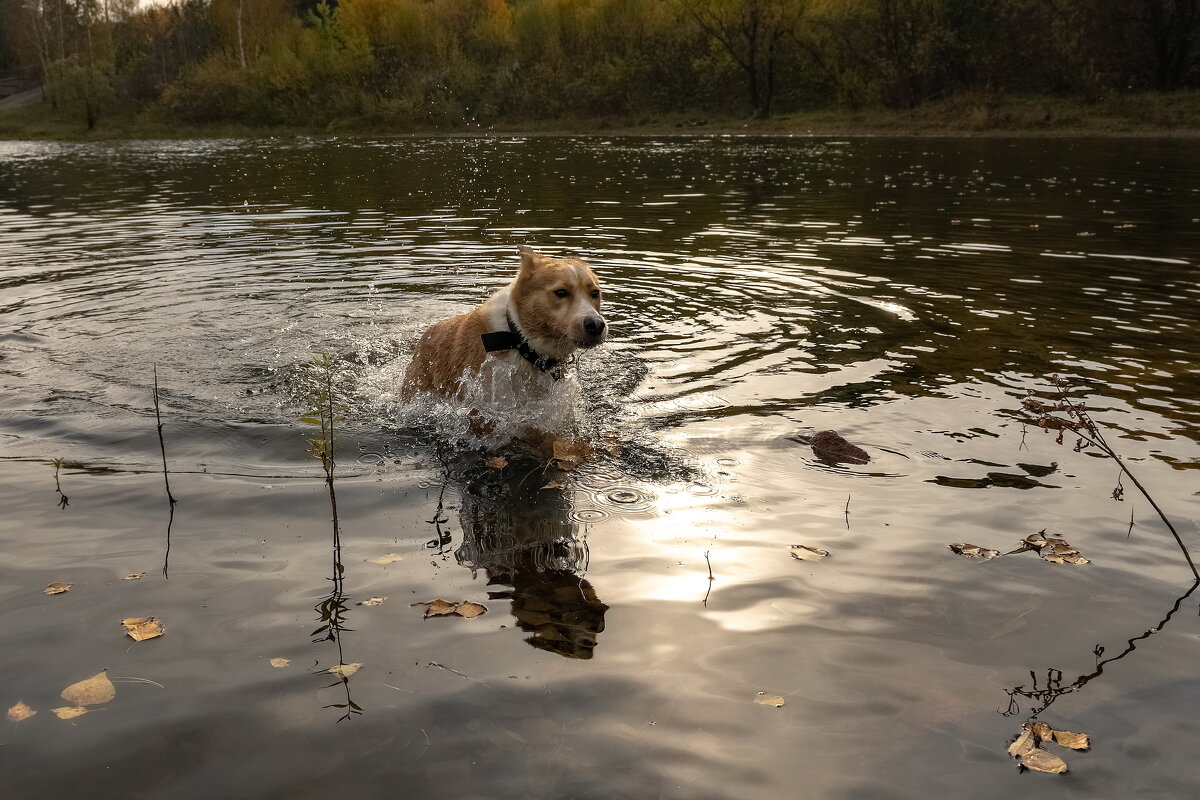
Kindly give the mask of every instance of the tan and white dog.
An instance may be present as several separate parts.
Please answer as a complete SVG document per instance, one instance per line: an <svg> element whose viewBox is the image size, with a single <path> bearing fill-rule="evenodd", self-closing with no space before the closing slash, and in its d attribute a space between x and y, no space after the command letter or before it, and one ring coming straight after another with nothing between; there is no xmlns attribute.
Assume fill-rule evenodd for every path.
<svg viewBox="0 0 1200 800"><path fill-rule="evenodd" d="M497 402L519 404L531 394L548 392L563 375L566 362L577 350L599 346L607 337L607 325L600 312L602 294L597 278L586 263L577 259L548 257L521 246L519 271L514 281L468 313L434 323L421 336L405 374L401 394L406 400L423 391L458 400L468 399L469 384L486 388L485 394ZM497 391L497 365L504 365L504 391ZM532 418L527 424L535 430L547 430ZM489 426L479 419L474 427L485 429Z"/></svg>

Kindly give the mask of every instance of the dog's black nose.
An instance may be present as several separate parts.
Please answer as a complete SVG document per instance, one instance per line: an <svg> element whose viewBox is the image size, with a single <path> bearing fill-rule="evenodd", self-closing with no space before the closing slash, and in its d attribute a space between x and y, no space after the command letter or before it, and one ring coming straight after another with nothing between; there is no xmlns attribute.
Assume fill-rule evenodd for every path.
<svg viewBox="0 0 1200 800"><path fill-rule="evenodd" d="M606 325L605 321L599 316L591 316L584 319L584 329L587 334L592 337L598 337L602 335L605 329Z"/></svg>

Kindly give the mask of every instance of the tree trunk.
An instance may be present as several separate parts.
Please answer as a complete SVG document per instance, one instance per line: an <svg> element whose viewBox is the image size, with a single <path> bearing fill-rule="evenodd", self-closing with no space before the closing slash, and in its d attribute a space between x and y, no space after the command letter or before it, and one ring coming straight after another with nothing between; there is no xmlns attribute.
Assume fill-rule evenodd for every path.
<svg viewBox="0 0 1200 800"><path fill-rule="evenodd" d="M238 51L240 68L244 70L246 67L246 62L243 35L243 24L242 26L244 0L238 0L236 15L237 35Z"/></svg>

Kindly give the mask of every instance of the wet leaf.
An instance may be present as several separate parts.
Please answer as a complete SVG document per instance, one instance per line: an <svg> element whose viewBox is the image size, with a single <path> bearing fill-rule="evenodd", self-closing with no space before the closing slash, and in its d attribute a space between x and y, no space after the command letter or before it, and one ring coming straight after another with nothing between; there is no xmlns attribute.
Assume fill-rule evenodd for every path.
<svg viewBox="0 0 1200 800"><path fill-rule="evenodd" d="M563 484L557 481L550 481L539 489L555 489L562 488Z"/></svg>
<svg viewBox="0 0 1200 800"><path fill-rule="evenodd" d="M757 692L755 699L755 703L775 707L781 707L785 704L785 700L782 696L770 694L763 692Z"/></svg>
<svg viewBox="0 0 1200 800"><path fill-rule="evenodd" d="M143 641L161 636L165 631L164 626L153 616L137 618L127 618L122 621L128 635L136 641Z"/></svg>
<svg viewBox="0 0 1200 800"><path fill-rule="evenodd" d="M269 660L270 665L275 668L282 668L288 666L290 663L290 659L282 658L273 658Z"/></svg>
<svg viewBox="0 0 1200 800"><path fill-rule="evenodd" d="M61 693L61 697L73 706L77 707L103 704L113 700L116 694L115 685L108 679L106 670L91 677L66 687Z"/></svg>
<svg viewBox="0 0 1200 800"><path fill-rule="evenodd" d="M131 573L124 576L121 580L127 581L138 580L145 576L146 572L142 572L138 573Z"/></svg>
<svg viewBox="0 0 1200 800"><path fill-rule="evenodd" d="M455 613L466 618L475 618L487 612L487 608L482 604L471 602L464 602L458 604L455 609Z"/></svg>
<svg viewBox="0 0 1200 800"><path fill-rule="evenodd" d="M556 438L552 445L553 454L551 462L554 466L565 471L574 470L592 451L591 446L585 441L567 442Z"/></svg>
<svg viewBox="0 0 1200 800"><path fill-rule="evenodd" d="M1053 740L1053 729L1047 724L1043 722L1038 721L1031 723L1030 728L1036 739L1044 742Z"/></svg>
<svg viewBox="0 0 1200 800"><path fill-rule="evenodd" d="M29 718L37 714L37 712L21 701L19 701L7 711L7 719L11 722L17 723Z"/></svg>
<svg viewBox="0 0 1200 800"><path fill-rule="evenodd" d="M793 558L800 560L804 560L815 561L829 556L829 551L823 549L802 545L792 545L790 550Z"/></svg>
<svg viewBox="0 0 1200 800"><path fill-rule="evenodd" d="M1038 533L1029 535L1022 540L1024 547L1021 549L1034 549L1046 561L1050 563L1080 565L1090 563L1088 559L1082 556L1079 551L1062 538L1047 537L1044 530Z"/></svg>
<svg viewBox="0 0 1200 800"><path fill-rule="evenodd" d="M362 606L380 606L387 598L385 597L372 597L356 604Z"/></svg>
<svg viewBox="0 0 1200 800"><path fill-rule="evenodd" d="M999 551L967 543L957 543L947 545L954 553L968 557L975 558L990 559L1000 556Z"/></svg>
<svg viewBox="0 0 1200 800"><path fill-rule="evenodd" d="M71 583L55 582L50 584L43 590L46 595L54 595L67 592L73 585Z"/></svg>
<svg viewBox="0 0 1200 800"><path fill-rule="evenodd" d="M1009 746L1008 751L1009 755L1014 758L1019 758L1037 749L1037 736L1028 724L1026 725L1015 741Z"/></svg>
<svg viewBox="0 0 1200 800"><path fill-rule="evenodd" d="M1061 746L1077 750L1086 750L1090 749L1090 740L1088 734L1066 731L1053 730L1053 739L1055 743Z"/></svg>
<svg viewBox="0 0 1200 800"><path fill-rule="evenodd" d="M69 707L61 707L52 709L52 712L60 719L66 720L75 718L89 712L89 709L82 707Z"/></svg>
<svg viewBox="0 0 1200 800"><path fill-rule="evenodd" d="M340 664L327 670L328 673L337 675L344 678L348 678L357 672L363 665L362 663L353 663L349 664Z"/></svg>
<svg viewBox="0 0 1200 800"><path fill-rule="evenodd" d="M498 469L504 469L507 465L507 459L501 456L489 458L486 463L489 468Z"/></svg>
<svg viewBox="0 0 1200 800"><path fill-rule="evenodd" d="M1018 757L1020 765L1029 769L1041 772L1057 774L1065 773L1068 769L1067 765L1060 757L1041 749L1034 749L1029 752Z"/></svg>
<svg viewBox="0 0 1200 800"><path fill-rule="evenodd" d="M372 563L381 565L385 565L403 560L403 556L394 553L390 553L373 559L368 559L368 563Z"/></svg>

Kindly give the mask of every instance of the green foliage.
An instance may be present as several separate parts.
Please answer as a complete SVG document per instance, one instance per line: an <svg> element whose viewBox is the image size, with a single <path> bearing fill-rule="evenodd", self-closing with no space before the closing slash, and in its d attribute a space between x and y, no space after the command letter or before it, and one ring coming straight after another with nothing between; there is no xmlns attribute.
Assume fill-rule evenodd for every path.
<svg viewBox="0 0 1200 800"><path fill-rule="evenodd" d="M114 81L115 70L112 62L107 60L84 61L72 56L52 63L47 68L48 94L59 108L84 121L88 131L94 128L102 112L111 107L115 98Z"/></svg>

